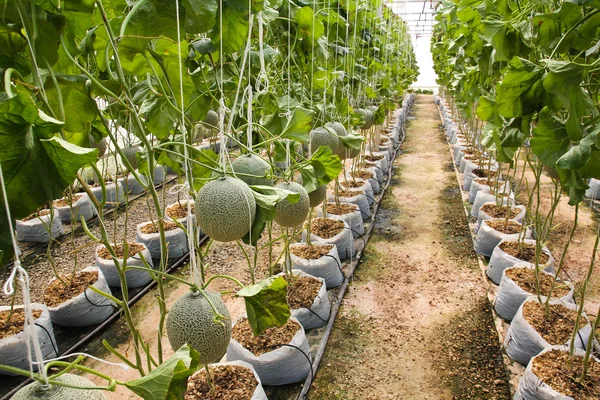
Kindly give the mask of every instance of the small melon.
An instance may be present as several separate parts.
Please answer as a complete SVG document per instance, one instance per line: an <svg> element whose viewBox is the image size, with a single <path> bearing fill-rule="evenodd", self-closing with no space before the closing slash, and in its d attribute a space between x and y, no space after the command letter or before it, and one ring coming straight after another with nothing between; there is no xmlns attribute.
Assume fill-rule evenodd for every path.
<svg viewBox="0 0 600 400"><path fill-rule="evenodd" d="M243 181L230 177L222 177L205 184L197 194L195 204L197 223L201 230L214 240L224 242L234 241L243 238L249 231L253 223L256 212L256 204L252 190Z"/></svg>
<svg viewBox="0 0 600 400"><path fill-rule="evenodd" d="M360 154L361 149L359 148L357 149L346 149L346 158L348 159L352 159L356 157Z"/></svg>
<svg viewBox="0 0 600 400"><path fill-rule="evenodd" d="M317 151L320 146L327 146L331 148L333 154L336 154L340 145L339 140L336 136L326 129L321 127L313 130L310 135L310 143L309 147L310 155Z"/></svg>
<svg viewBox="0 0 600 400"><path fill-rule="evenodd" d="M105 154L108 147L107 140L108 139L104 138L98 142L95 140L94 136L90 134L89 137L90 144L92 148L97 148L99 151L98 157L102 157Z"/></svg>
<svg viewBox="0 0 600 400"><path fill-rule="evenodd" d="M49 389L45 390L42 388L42 384L37 381L27 385L15 393L10 400L34 400L38 399L57 400L104 400L106 399L101 390L81 389L57 385L51 385ZM88 379L81 376L67 373L52 379L65 384L83 387L92 387L96 385Z"/></svg>
<svg viewBox="0 0 600 400"><path fill-rule="evenodd" d="M237 178L249 185L265 185L270 186L273 184L272 180L265 177L271 170L270 164L260 157L254 154L246 154L237 158L232 164L233 171L237 174L255 175L251 176L241 175Z"/></svg>
<svg viewBox="0 0 600 400"><path fill-rule="evenodd" d="M166 330L169 341L174 351L178 350L183 345L188 344L200 353L200 364L206 364L218 362L226 352L231 337L232 327L230 315L219 293L204 291L216 309L225 319L219 322L214 320L215 314L208 300L200 293L189 292L180 297L171 308L166 319Z"/></svg>
<svg viewBox="0 0 600 400"><path fill-rule="evenodd" d="M137 163L137 158L136 154L141 152L142 150L140 147L136 146L131 146L123 149L123 152L126 158L135 170L136 169L138 168ZM122 160L123 165L126 165L124 161Z"/></svg>
<svg viewBox="0 0 600 400"><path fill-rule="evenodd" d="M338 122L329 122L324 126L331 129L336 133L338 137L343 137L348 135L348 133L344 125ZM338 149L334 154L338 155L341 159L345 158L346 154L346 148L342 143L340 139Z"/></svg>
<svg viewBox="0 0 600 400"><path fill-rule="evenodd" d="M219 117L218 113L212 110L209 110L203 122L209 128L213 129L217 129L219 125Z"/></svg>
<svg viewBox="0 0 600 400"><path fill-rule="evenodd" d="M356 113L362 115L365 121L364 125L361 126L360 129L366 130L370 129L373 125L374 119L373 112L367 109L359 109L355 110Z"/></svg>
<svg viewBox="0 0 600 400"><path fill-rule="evenodd" d="M293 182L289 183L282 183L276 186L276 187L300 194L300 198L296 203L292 204L285 200L279 202L276 206L276 215L274 219L281 227L294 227L303 223L308 215L310 207L310 200L307 191L300 184Z"/></svg>
<svg viewBox="0 0 600 400"><path fill-rule="evenodd" d="M310 202L310 207L316 207L319 205L325 200L327 192L327 185L321 185L316 189L308 194Z"/></svg>

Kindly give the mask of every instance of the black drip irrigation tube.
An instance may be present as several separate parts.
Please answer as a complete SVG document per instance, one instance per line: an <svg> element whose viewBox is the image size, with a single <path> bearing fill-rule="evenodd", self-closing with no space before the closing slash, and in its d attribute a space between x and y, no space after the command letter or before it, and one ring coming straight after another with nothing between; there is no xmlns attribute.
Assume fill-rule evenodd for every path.
<svg viewBox="0 0 600 400"><path fill-rule="evenodd" d="M378 213L381 201L379 203L375 202L374 210L370 218L372 222L369 227L367 232L364 233L362 239L365 244L365 248L361 251L350 265L350 270L348 276L344 276L344 279L337 296L334 300L326 328L312 363L311 374L307 377L302 386L302 390L295 400L304 400L309 392L322 359L338 313L341 303L349 285L351 279L369 240L372 232L375 226L375 217ZM383 175L388 177L381 190L381 195L380 199L382 199L391 183L393 170L393 162L400 153L400 147L404 141L406 135L404 133L399 140L399 144L394 150L393 156L390 160L390 169ZM400 128L403 132L403 123L401 118L397 124L401 126L395 126L394 129ZM411 101L408 106L408 110L412 105Z"/></svg>

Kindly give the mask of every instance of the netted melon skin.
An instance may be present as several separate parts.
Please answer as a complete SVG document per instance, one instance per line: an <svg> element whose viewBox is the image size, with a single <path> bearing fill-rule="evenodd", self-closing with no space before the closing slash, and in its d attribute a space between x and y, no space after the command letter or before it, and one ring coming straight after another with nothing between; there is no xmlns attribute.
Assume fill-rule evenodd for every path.
<svg viewBox="0 0 600 400"><path fill-rule="evenodd" d="M319 146L327 146L331 148L333 155L337 153L339 146L339 139L333 134L325 128L317 128L312 131L310 135L310 144L309 149L311 154L318 150Z"/></svg>
<svg viewBox="0 0 600 400"><path fill-rule="evenodd" d="M232 331L231 319L225 304L218 293L205 290L205 293L220 314L226 318L220 324L214 320L215 315L209 303L202 294L189 292L179 298L172 307L167 315L166 324L167 335L173 350L177 350L186 343L192 347L200 353L200 364L206 364L219 361L226 352Z"/></svg>
<svg viewBox="0 0 600 400"><path fill-rule="evenodd" d="M344 137L348 135L348 133L344 125L338 122L330 122L325 125L326 127L331 129L340 137ZM346 154L346 148L342 143L340 139L339 144L337 151L333 154L338 155L341 159L345 158Z"/></svg>
<svg viewBox="0 0 600 400"><path fill-rule="evenodd" d="M214 240L224 242L234 241L243 238L249 231L256 215L256 203L251 189L243 181L230 177L226 177L209 182L198 192L195 203L197 224L204 233Z"/></svg>
<svg viewBox="0 0 600 400"><path fill-rule="evenodd" d="M56 385L52 385L50 389L46 390L42 390L42 386L39 382L34 382L22 388L11 397L11 400L35 400L39 399L56 400L104 400L106 399L101 390L79 389ZM72 374L65 374L52 379L67 384L85 387L96 386L93 382L84 377Z"/></svg>
<svg viewBox="0 0 600 400"><path fill-rule="evenodd" d="M300 194L300 198L297 203L291 204L286 200L284 200L277 204L276 209L276 215L274 219L281 227L294 227L303 223L308 215L310 207L310 201L309 196L304 187L299 184L294 182L282 183L276 187Z"/></svg>
<svg viewBox="0 0 600 400"><path fill-rule="evenodd" d="M233 171L237 174L241 174L256 175L252 176L239 175L238 178L249 185L263 185L270 186L274 183L269 179L260 176L265 176L271 169L270 165L264 160L258 156L253 154L243 155L237 158L232 164Z"/></svg>
<svg viewBox="0 0 600 400"><path fill-rule="evenodd" d="M326 196L327 192L327 185L322 185L312 192L309 193L309 199L310 207L316 207L321 204L324 200Z"/></svg>

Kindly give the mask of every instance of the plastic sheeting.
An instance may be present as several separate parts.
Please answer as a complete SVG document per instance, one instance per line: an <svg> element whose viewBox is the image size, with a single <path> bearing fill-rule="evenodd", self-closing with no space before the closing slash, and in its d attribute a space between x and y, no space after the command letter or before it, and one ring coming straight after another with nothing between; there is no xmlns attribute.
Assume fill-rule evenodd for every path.
<svg viewBox="0 0 600 400"><path fill-rule="evenodd" d="M107 319L112 314L114 302L88 288L84 292L70 299L55 307L49 307L49 311L52 322L62 326L73 327L84 327L100 323ZM85 267L82 272L98 271L98 279L92 286L108 294L112 293L100 269L96 267Z"/></svg>
<svg viewBox="0 0 600 400"><path fill-rule="evenodd" d="M503 273L495 300L494 307L499 316L507 320L512 320L516 314L522 303L533 294L523 289L505 274L511 268L507 268ZM569 293L557 300L567 303L573 303L574 286L567 282L562 282L561 285L568 285L570 289ZM525 268L534 269L527 264L516 264L513 268ZM543 271L541 273L554 277L554 275ZM547 299L547 296L540 296L543 300Z"/></svg>
<svg viewBox="0 0 600 400"><path fill-rule="evenodd" d="M309 347L303 327L299 324L299 329L288 344L289 346L284 345L257 356L244 347L232 337L228 346L226 356L228 361L235 361L240 360L248 363L252 365L264 385L283 385L298 382L305 379L310 372L312 367L312 358ZM291 320L298 322L295 318L291 317Z"/></svg>
<svg viewBox="0 0 600 400"><path fill-rule="evenodd" d="M537 297L529 297L519 309L507 332L504 343L507 355L512 359L526 366L533 357L537 356L540 352L553 346L545 340L523 316L523 309L524 305L530 302L537 301ZM585 350L586 345L592 330L591 324L587 321L587 317L584 315L584 322L580 325L584 325L578 332L575 338L575 348ZM550 304L561 304L567 308L576 311L577 307L575 304L555 300L551 300ZM570 337L565 345L570 343Z"/></svg>
<svg viewBox="0 0 600 400"><path fill-rule="evenodd" d="M17 334L5 338L0 340L0 361L2 364L26 370L29 370L29 362L27 356L28 351L25 333L22 331ZM34 321L36 333L39 341L43 358L46 359L57 357L56 348L56 342L48 309L45 305L37 303L31 303L31 309L34 311L38 310L42 312L39 318ZM0 306L0 311L10 310L11 306ZM0 375L14 375L4 371L0 371ZM23 306L16 305L13 309L23 309ZM37 370L36 364L33 364L34 370Z"/></svg>
<svg viewBox="0 0 600 400"><path fill-rule="evenodd" d="M585 196L588 198L595 200L600 200L600 180L595 179L591 179L589 183L590 188L585 192Z"/></svg>

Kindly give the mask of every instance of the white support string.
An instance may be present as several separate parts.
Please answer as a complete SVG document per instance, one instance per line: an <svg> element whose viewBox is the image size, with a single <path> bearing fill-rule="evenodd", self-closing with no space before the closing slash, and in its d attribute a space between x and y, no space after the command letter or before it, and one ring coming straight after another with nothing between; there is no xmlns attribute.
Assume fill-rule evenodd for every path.
<svg viewBox="0 0 600 400"><path fill-rule="evenodd" d="M258 28L259 42L258 41L259 49L259 53L260 71L256 79L256 90L258 95L265 94L269 92L270 82L266 70L264 52L264 29L263 12L261 11L258 15L258 22L259 30Z"/></svg>
<svg viewBox="0 0 600 400"><path fill-rule="evenodd" d="M252 86L249 81L246 89L247 113L247 147L249 152L252 153L253 143L253 90Z"/></svg>

